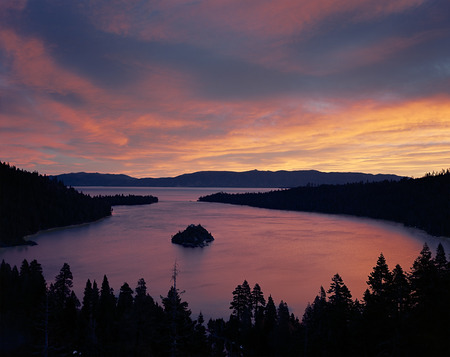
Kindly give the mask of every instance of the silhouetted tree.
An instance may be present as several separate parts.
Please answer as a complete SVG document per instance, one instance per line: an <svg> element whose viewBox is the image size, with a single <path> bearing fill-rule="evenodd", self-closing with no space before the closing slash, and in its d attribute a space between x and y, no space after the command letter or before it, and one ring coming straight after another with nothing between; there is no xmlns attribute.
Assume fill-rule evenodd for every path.
<svg viewBox="0 0 450 357"><path fill-rule="evenodd" d="M99 292L96 281L93 283L88 279L85 287L80 316L80 336L82 340L80 343L80 347L84 354L91 355L95 355L98 349L98 345L96 332L97 314L99 299Z"/></svg>
<svg viewBox="0 0 450 357"><path fill-rule="evenodd" d="M230 304L230 309L232 309L232 315L236 316L241 325L241 328L246 329L251 326L252 308L252 297L250 287L247 281L244 280L243 284L237 286L233 292L233 300Z"/></svg>
<svg viewBox="0 0 450 357"><path fill-rule="evenodd" d="M305 310L302 320L302 324L304 328L304 347L305 355L312 355L329 354L326 349L327 345L327 341L326 339L328 326L327 323L327 302L325 289L321 285L319 295L316 296L312 304L308 304Z"/></svg>
<svg viewBox="0 0 450 357"><path fill-rule="evenodd" d="M365 306L364 308L365 334L368 338L367 344L369 345L369 350L376 355L381 354L391 354L393 347L392 337L394 333L394 318L397 307L393 294L393 275L389 269L383 254L381 253L378 259L377 264L369 275L367 283L370 290L366 290L364 297Z"/></svg>
<svg viewBox="0 0 450 357"><path fill-rule="evenodd" d="M49 290L49 350L54 351L59 354L68 353L74 350L76 339L74 339L77 326L78 312L78 308L80 304L75 294L72 289L73 285L73 277L69 264L65 263L56 277L54 283L50 285Z"/></svg>
<svg viewBox="0 0 450 357"><path fill-rule="evenodd" d="M156 355L160 355L169 350L170 343L168 334L169 334L165 313L161 307L155 303L154 299L148 294L145 280L142 278L138 280L135 290L133 320L136 326L134 342L135 346L135 350L137 354L143 354L148 353Z"/></svg>
<svg viewBox="0 0 450 357"><path fill-rule="evenodd" d="M252 314L255 319L255 325L257 322L257 320L261 320L263 317L263 313L266 302L262 291L260 285L256 283L251 293L251 305L253 309L253 310Z"/></svg>
<svg viewBox="0 0 450 357"><path fill-rule="evenodd" d="M97 323L96 325L97 329L96 334L100 345L102 349L99 353L104 354L111 354L114 350L114 343L117 339L117 327L115 323L116 319L116 299L114 295L114 291L110 286L106 275L104 275L101 287L97 311Z"/></svg>
<svg viewBox="0 0 450 357"><path fill-rule="evenodd" d="M166 297L162 299L165 315L168 322L170 337L170 349L172 355L189 355L192 349L192 338L194 334L194 325L192 319L190 318L191 312L188 308L188 303L181 300L178 290L174 287L171 287Z"/></svg>
<svg viewBox="0 0 450 357"><path fill-rule="evenodd" d="M353 354L351 343L351 336L350 325L355 313L354 304L352 300L352 295L339 274L335 274L332 279L332 283L330 285L330 289L326 292L329 294L328 313L328 338L329 350L338 355L349 355Z"/></svg>

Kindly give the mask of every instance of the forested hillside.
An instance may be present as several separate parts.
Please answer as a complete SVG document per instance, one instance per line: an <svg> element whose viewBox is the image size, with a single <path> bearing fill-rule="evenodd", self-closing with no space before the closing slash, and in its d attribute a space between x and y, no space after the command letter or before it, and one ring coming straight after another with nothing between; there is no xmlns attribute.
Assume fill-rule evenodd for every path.
<svg viewBox="0 0 450 357"><path fill-rule="evenodd" d="M328 289L318 286L318 294L307 307L301 319L291 313L286 301L275 302L271 296L266 297L260 284L249 284L246 280L230 293L230 316L206 321L201 313L193 318L187 302L181 300L181 294L174 284L166 296L156 299L150 296L144 278L139 279L134 290L126 281L115 293L105 275L102 282L87 280L81 302L72 289L74 279L69 265L65 263L53 282L47 286L40 263L24 261L20 267L13 267L3 261L0 266L0 356L67 356L71 355L94 356L354 356L449 356L448 323L450 316L450 268L443 246L439 244L434 257L426 244L408 272L398 265L390 269L382 253L368 276L367 288L361 301L354 299L342 276L335 274L332 278ZM173 281L177 277L174 269Z"/></svg>
<svg viewBox="0 0 450 357"><path fill-rule="evenodd" d="M52 228L91 222L111 215L112 210L111 206L118 205L134 205L149 204L158 202L158 198L150 195L144 196L136 195L90 196L79 192L72 188L66 187L60 180L41 175L36 172L31 173L0 162L0 246L10 246L36 243L24 240L24 237L42 230Z"/></svg>
<svg viewBox="0 0 450 357"><path fill-rule="evenodd" d="M428 174L424 177L415 179L405 178L399 181L388 181L368 183L356 183L341 185L330 185L310 186L260 193L251 193L237 194L219 193L198 198L200 201L217 202L246 205L265 208L303 211L361 216L398 222L410 226L420 228L433 235L450 237L450 170L439 173Z"/></svg>
<svg viewBox="0 0 450 357"><path fill-rule="evenodd" d="M41 175L36 172L32 173L18 169L5 163L0 163L0 246L6 246L24 244L31 244L22 238L40 230L89 222L111 215L111 205L106 201L98 197L94 198L67 187L62 183L54 179Z"/></svg>

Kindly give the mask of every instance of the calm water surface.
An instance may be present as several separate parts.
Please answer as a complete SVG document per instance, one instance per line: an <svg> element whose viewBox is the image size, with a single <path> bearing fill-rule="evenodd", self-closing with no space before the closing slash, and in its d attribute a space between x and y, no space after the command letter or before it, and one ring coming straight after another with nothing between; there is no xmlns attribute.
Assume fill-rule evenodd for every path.
<svg viewBox="0 0 450 357"><path fill-rule="evenodd" d="M271 210L215 203L195 202L199 196L220 191L233 192L262 191L259 189L181 188L123 188L81 187L81 191L91 194L150 194L160 198L157 204L138 206L116 206L112 216L95 223L79 226L42 232L32 237L39 245L30 247L6 248L0 249L0 258L11 264L20 265L23 259L36 259L42 264L47 282L52 282L65 261L70 264L74 277L74 288L81 301L86 279L96 280L100 286L104 273L117 294L124 281L134 288L139 278L145 279L149 293L160 303L159 296L167 294L171 284L171 273L176 260L180 270L176 286L185 291L182 298L188 302L195 319L201 310L205 317L228 317L232 291L246 279L252 288L255 283L259 283L266 297L271 294L277 305L282 298L296 315L301 317L307 304L318 294L321 285L328 289L333 275L339 272L355 298L361 298L367 286L366 281L380 253L384 254L391 270L398 262L407 272L426 241L434 253L439 241L450 254L450 240L432 237L423 232L392 223L341 216ZM210 246L203 248L186 248L170 243L171 236L191 223L203 225L216 239Z"/></svg>

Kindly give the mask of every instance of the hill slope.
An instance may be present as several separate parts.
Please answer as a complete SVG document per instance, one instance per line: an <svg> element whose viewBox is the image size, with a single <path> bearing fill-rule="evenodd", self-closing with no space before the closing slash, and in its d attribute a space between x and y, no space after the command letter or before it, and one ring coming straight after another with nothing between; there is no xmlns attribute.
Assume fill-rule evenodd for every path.
<svg viewBox="0 0 450 357"><path fill-rule="evenodd" d="M325 184L342 184L354 182L376 182L386 180L399 180L403 178L395 175L384 175L380 174L376 175L360 173L327 173L313 170L303 171L263 171L254 170L243 172L221 171L204 171L180 175L175 177L157 178L145 178L139 179L124 175L105 174L93 173L72 173L55 176L67 185L72 186L130 186L153 187L267 187L272 188L304 186L310 184L316 185Z"/></svg>
<svg viewBox="0 0 450 357"><path fill-rule="evenodd" d="M111 205L103 199L91 197L78 192L72 188L68 188L62 183L36 172L32 173L18 169L7 164L0 162L0 246L7 246L25 244L31 244L22 238L40 230L94 221L111 214Z"/></svg>

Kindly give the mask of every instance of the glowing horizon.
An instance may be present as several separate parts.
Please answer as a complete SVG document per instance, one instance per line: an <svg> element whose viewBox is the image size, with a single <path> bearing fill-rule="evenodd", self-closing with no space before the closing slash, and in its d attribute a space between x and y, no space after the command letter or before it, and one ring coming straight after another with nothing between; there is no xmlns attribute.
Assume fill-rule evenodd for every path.
<svg viewBox="0 0 450 357"><path fill-rule="evenodd" d="M159 2L101 1L70 2L6 0L0 3L0 160L24 169L50 175L80 171L121 174L137 177L168 177L197 171L302 170L379 173L418 177L450 167L450 5L447 1L345 1L338 4L330 0L306 1L293 0L240 2L215 0L206 2L170 1Z"/></svg>

